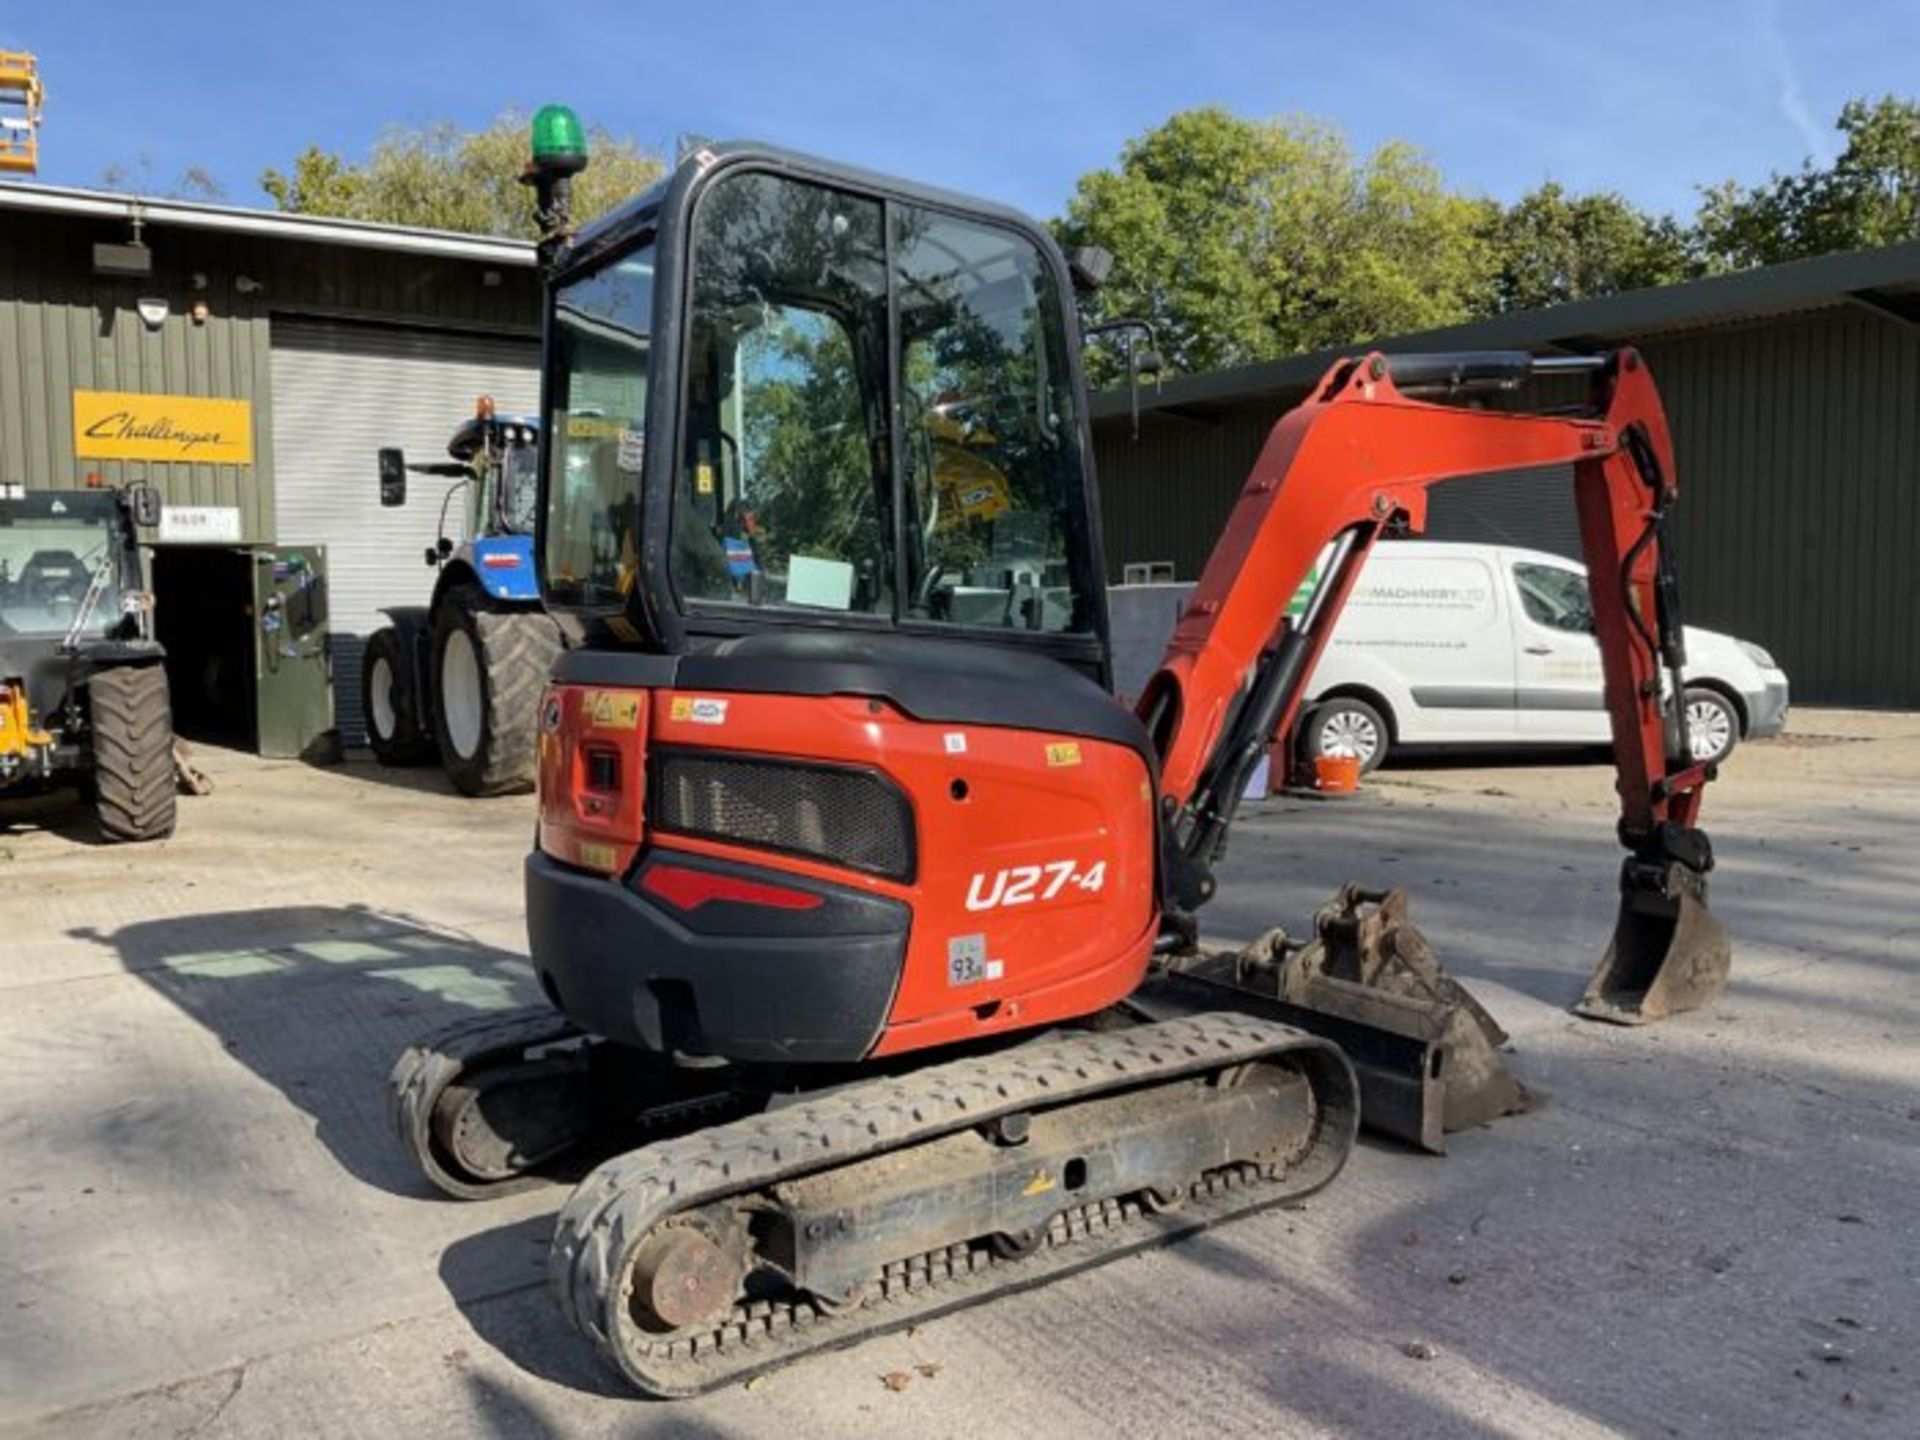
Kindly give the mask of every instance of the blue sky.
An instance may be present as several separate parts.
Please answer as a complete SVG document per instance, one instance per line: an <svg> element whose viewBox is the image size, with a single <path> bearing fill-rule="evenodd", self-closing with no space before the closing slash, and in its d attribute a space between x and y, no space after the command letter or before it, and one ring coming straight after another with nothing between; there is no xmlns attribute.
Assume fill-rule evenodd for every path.
<svg viewBox="0 0 1920 1440"><path fill-rule="evenodd" d="M206 166L237 203L264 204L256 177L313 142L360 157L386 124L446 118L477 127L504 106L563 100L609 128L665 150L680 132L762 138L1056 214L1083 170L1113 163L1123 142L1181 107L1217 102L1248 116L1306 113L1332 121L1364 148L1394 137L1419 143L1457 187L1509 200L1541 180L1621 191L1646 207L1691 212L1697 181L1758 178L1834 148L1830 121L1850 95L1919 92L1920 5L1908 0L1815 4L1800 0L1621 0L1610 6L1492 1L1357 5L1049 0L814 4L727 0L692 6L594 0L533 3L317 0L0 0L0 47L37 51L49 92L41 179L95 185L104 167L151 158L151 182L164 189L190 164Z"/></svg>

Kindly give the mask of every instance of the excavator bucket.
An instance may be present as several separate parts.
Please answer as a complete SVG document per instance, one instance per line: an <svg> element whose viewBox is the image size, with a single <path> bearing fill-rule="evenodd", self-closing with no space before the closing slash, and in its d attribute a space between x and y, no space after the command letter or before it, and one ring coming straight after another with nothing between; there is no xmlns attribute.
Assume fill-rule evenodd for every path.
<svg viewBox="0 0 1920 1440"><path fill-rule="evenodd" d="M1574 1011L1583 1017L1624 1025L1644 1024L1707 1005L1726 987L1732 948L1726 932L1708 908L1704 876L1678 863L1650 867L1630 859L1623 874L1621 906L1612 939Z"/></svg>

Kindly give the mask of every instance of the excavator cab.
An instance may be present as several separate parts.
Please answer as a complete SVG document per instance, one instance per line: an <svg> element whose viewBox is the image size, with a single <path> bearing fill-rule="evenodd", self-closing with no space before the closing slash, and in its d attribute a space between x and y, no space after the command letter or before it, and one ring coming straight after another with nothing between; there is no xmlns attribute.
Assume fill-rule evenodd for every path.
<svg viewBox="0 0 1920 1440"><path fill-rule="evenodd" d="M1054 659L1099 683L1107 679L1104 567L1096 525L1071 282L1055 246L1015 213L757 148L721 147L682 167L662 189L580 238L556 282L548 402L553 425L541 550L547 603L587 635L634 636L661 652L701 651L738 637L806 631L849 638L919 635Z"/></svg>

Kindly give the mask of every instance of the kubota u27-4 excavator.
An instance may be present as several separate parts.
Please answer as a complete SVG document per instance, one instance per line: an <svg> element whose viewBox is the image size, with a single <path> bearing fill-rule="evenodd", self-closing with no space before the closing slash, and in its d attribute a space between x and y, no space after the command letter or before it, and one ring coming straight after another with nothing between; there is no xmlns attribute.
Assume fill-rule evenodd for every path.
<svg viewBox="0 0 1920 1440"><path fill-rule="evenodd" d="M1726 977L1727 942L1705 907L1709 846L1695 819L1708 770L1690 762L1674 710L1682 631L1664 525L1676 493L1668 434L1650 375L1632 350L1559 363L1514 354L1343 360L1270 435L1155 676L1132 711L1112 696L1101 538L1073 291L1101 268L1010 210L757 145L700 148L628 207L575 236L566 225L567 178L585 159L570 115L539 116L532 176L548 235L540 574L544 599L580 643L558 659L541 709L539 837L525 868L531 957L553 1009L478 1017L410 1049L392 1078L399 1131L430 1177L456 1196L509 1190L611 1142L630 1147L586 1174L559 1215L549 1273L566 1312L639 1390L683 1395L1315 1190L1340 1171L1360 1116L1428 1143L1453 1108L1441 1091L1463 1061L1492 1065L1498 1030L1434 965L1396 898L1347 892L1310 942L1212 952L1196 929L1246 776L1291 714L1363 559L1384 532L1421 528L1429 484L1491 470L1571 464L1604 664L1626 846L1619 924L1583 1008L1628 1021L1703 1002ZM1591 396L1577 414L1475 408L1554 363L1584 370ZM1312 602L1290 623L1287 602L1330 543Z"/></svg>

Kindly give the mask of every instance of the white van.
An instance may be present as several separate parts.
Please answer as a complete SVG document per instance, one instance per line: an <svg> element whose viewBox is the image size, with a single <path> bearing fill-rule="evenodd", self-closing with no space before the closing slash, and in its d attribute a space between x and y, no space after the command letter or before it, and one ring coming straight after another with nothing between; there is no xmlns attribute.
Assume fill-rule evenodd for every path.
<svg viewBox="0 0 1920 1440"><path fill-rule="evenodd" d="M1555 555L1516 547L1398 540L1379 544L1371 554L1308 686L1301 736L1306 754L1355 754L1369 771L1395 746L1466 745L1491 747L1605 744L1610 736L1584 566ZM1722 760L1742 738L1773 735L1785 725L1789 694L1787 677L1760 646L1688 626L1685 706L1690 746L1696 760Z"/></svg>

